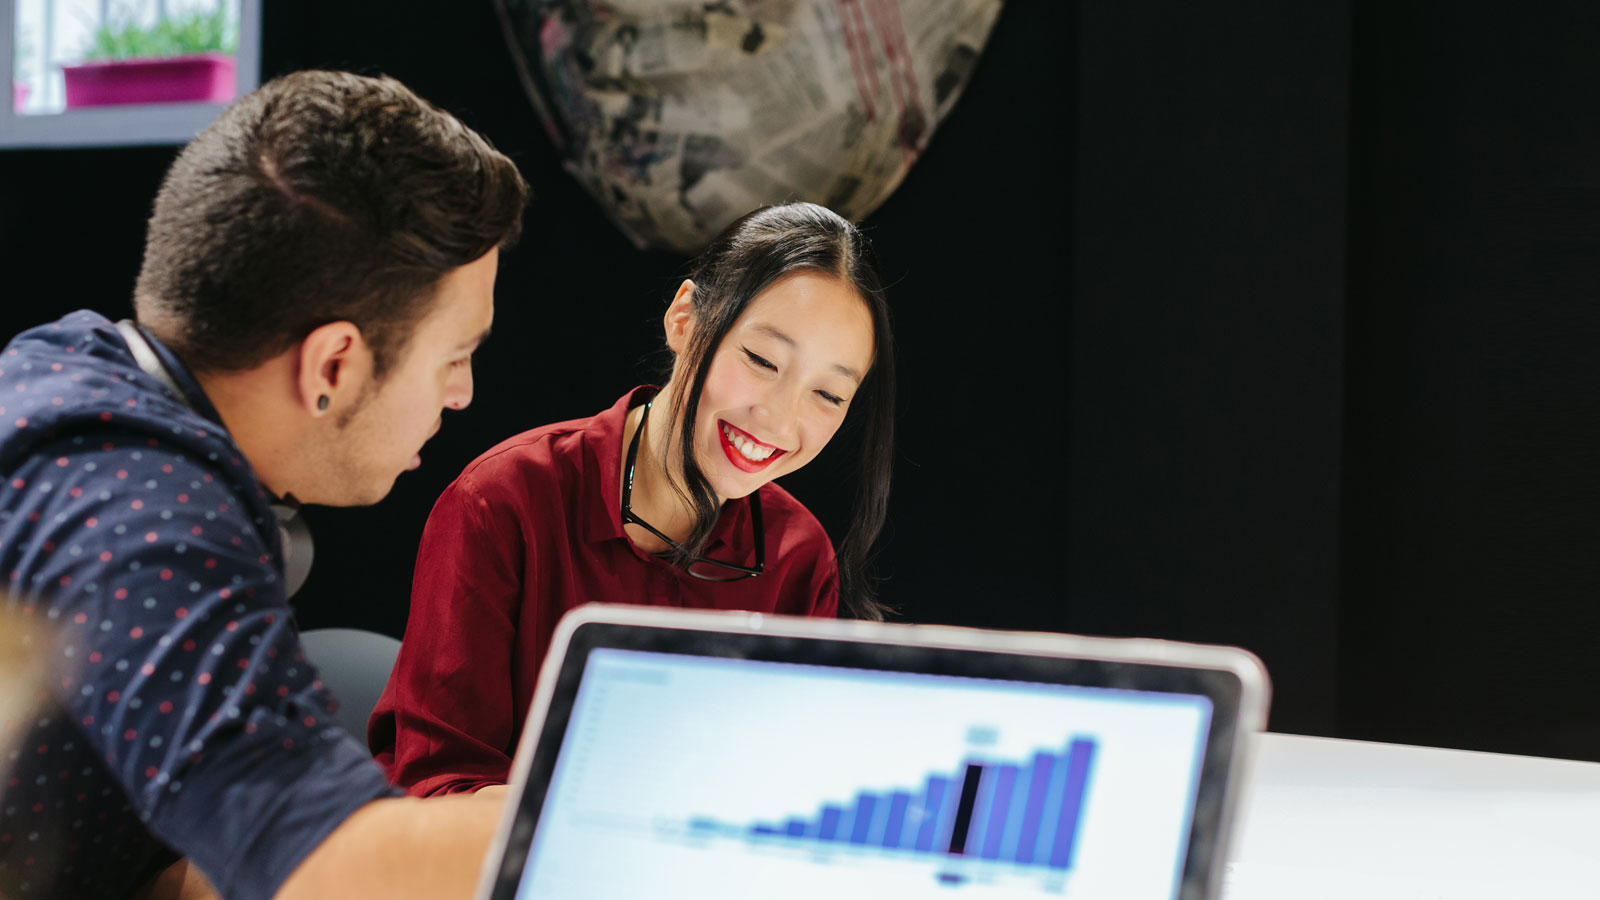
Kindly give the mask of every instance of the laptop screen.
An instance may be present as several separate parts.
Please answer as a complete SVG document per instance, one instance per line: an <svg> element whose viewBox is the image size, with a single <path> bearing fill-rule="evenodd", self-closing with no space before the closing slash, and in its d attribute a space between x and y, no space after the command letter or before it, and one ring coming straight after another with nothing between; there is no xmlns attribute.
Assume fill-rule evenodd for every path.
<svg viewBox="0 0 1600 900"><path fill-rule="evenodd" d="M516 891L517 898L715 898L948 897L1115 897L1124 900L1167 900L1179 894L1215 708L1207 693L1140 689L1137 678L1099 678L1100 685L1013 680L937 671L910 671L598 646L586 653Z"/></svg>

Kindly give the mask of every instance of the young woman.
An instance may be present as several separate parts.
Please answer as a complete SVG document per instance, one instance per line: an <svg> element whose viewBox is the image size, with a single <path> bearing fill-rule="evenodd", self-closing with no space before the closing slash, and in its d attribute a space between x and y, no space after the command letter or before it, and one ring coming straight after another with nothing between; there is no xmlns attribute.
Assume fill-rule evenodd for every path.
<svg viewBox="0 0 1600 900"><path fill-rule="evenodd" d="M368 727L373 752L394 781L419 796L503 786L555 622L566 610L588 601L611 601L833 617L841 602L856 617L883 617L865 572L868 552L884 522L891 473L894 392L892 340L883 292L866 239L851 223L820 206L798 203L757 210L732 224L697 261L664 315L665 337L674 359L666 386L635 388L598 416L541 427L504 441L470 464L438 500L421 539L407 630L398 661ZM837 553L817 519L773 480L808 464L850 416L864 426L853 522Z"/></svg>

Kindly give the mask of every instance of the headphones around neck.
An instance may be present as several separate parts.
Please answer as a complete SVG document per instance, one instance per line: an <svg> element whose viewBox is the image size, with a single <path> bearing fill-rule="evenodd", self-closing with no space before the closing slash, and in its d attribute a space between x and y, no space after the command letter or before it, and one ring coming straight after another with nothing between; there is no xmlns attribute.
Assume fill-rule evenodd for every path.
<svg viewBox="0 0 1600 900"><path fill-rule="evenodd" d="M291 499L273 497L270 504L279 528L283 557L286 599L294 596L303 586L309 575L314 557L314 542L309 526L299 515L299 504ZM194 407L139 328L132 320L124 319L115 323L142 371L163 383L182 403L193 411Z"/></svg>

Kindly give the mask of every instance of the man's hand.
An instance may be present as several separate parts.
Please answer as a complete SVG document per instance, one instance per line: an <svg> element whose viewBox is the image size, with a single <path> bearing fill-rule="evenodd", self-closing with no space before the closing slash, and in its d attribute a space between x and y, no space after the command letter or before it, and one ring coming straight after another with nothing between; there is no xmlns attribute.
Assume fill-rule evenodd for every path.
<svg viewBox="0 0 1600 900"><path fill-rule="evenodd" d="M135 896L134 900L222 900L201 872L185 859L173 864Z"/></svg>

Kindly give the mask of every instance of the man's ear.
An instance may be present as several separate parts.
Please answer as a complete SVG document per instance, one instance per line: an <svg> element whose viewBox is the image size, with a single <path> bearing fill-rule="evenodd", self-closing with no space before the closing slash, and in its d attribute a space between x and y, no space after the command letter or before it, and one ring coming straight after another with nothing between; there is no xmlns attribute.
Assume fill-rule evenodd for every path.
<svg viewBox="0 0 1600 900"><path fill-rule="evenodd" d="M310 332L300 344L296 402L311 415L319 415L338 410L351 408L363 394L364 388L373 375L372 354L359 328L350 321L338 321L323 325Z"/></svg>
<svg viewBox="0 0 1600 900"><path fill-rule="evenodd" d="M666 339L669 348L676 354L681 354L687 346L689 338L692 334L694 325L693 293L696 285L687 279L682 282L666 312L663 320Z"/></svg>

